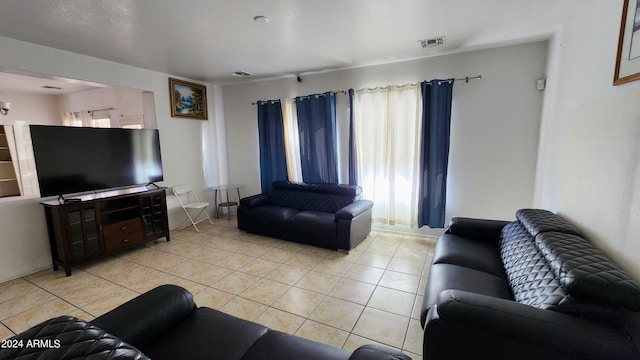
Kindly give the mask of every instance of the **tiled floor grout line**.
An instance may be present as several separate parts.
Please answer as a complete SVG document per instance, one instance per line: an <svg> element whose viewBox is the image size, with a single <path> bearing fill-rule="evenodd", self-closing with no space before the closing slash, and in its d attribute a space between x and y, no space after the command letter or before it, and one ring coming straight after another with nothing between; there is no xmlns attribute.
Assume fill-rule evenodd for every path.
<svg viewBox="0 0 640 360"><path fill-rule="evenodd" d="M329 269L317 270L318 266L325 261L341 260L332 253L322 250L315 250L296 243L290 244L250 235L245 237L246 233L238 233L235 228L208 224L200 233L186 234L184 230L171 235L175 239L165 245L174 247L166 250L162 241L147 244L139 249L157 251L206 265L218 266L230 272L212 283L188 278L199 273L198 272L185 276L170 272L171 266L161 269L154 267L143 257L130 257L131 251L117 256L112 256L101 265L116 259L182 280L190 282L201 287L194 297L209 288L227 294L229 298L220 308L230 303L236 298L241 298L261 305L261 310L253 319L261 317L269 309L280 311L300 318L301 322L291 333L298 333L308 320L347 334L340 347L345 347L352 335L360 338L383 343L405 352L407 344L415 313L428 264L426 259L420 261L398 253L402 247L408 253L411 246L406 235L391 234L396 240L376 239L385 232L376 231L374 235L366 239L366 247L353 253L353 258L344 260L349 266L337 272ZM353 332L368 307L407 319L407 323L400 347ZM215 251L223 251L252 258L276 263L279 265L264 273L245 270L248 263L228 268L225 264L217 265L211 261L201 260L190 253L189 246L202 246ZM312 316L327 299L343 301L363 307L348 330L313 319ZM310 291L322 297L305 316L273 306L292 288ZM380 288L410 294L412 303L407 315L378 307L370 301ZM287 290L280 294L272 301L265 302L253 300L246 292L260 280L276 281L287 286ZM373 286L364 303L356 302L332 294L337 285L344 280L368 284ZM216 288L214 284L236 273L254 277L253 281L237 293ZM382 284L383 277L393 273L417 277L417 288L411 291ZM312 272L336 278L335 282L328 290L316 291L302 285L303 279ZM266 276L285 265L305 270L294 283L280 281ZM96 268L90 267L77 269L115 286L123 288L139 295L139 290L134 289L138 283L126 285L115 281L101 272L102 266ZM348 273L356 263L364 269L369 268L379 269L381 272L375 283L371 283ZM92 316L98 316L91 313L83 307L76 305L33 281L36 277L28 278L24 276L23 280L52 295L75 308ZM309 267L300 267L292 260L297 256L310 256L318 261ZM421 263L419 269L398 267L390 268L395 259L406 261L407 266L417 262ZM256 252L242 251L242 247L238 248L234 242L241 242L266 247L262 249L256 247ZM278 250L283 250L290 253L269 258L268 254ZM433 253L432 245L430 241L425 248L427 258ZM214 237L220 239L220 243L207 241L205 237ZM382 267L375 257L388 258ZM386 253L384 247L394 248L392 253ZM4 321L0 321L3 326L13 332ZM73 292L74 294L87 288L87 286ZM368 249L376 243L380 247ZM371 257L366 260L363 256ZM402 262L398 266L404 266Z"/></svg>
<svg viewBox="0 0 640 360"><path fill-rule="evenodd" d="M390 288L380 285L382 277L374 284L374 289L369 296L365 304L362 304L363 308L358 317L354 323L349 331L327 324L322 325L327 326L333 328L337 330L346 332L349 335L353 334L353 330L354 330L358 321L361 317L365 310L369 305L371 298L375 292L375 290L379 287L405 292L411 294L413 297L413 303L409 316L405 316L400 314L393 313L404 317L408 317L409 320L407 324L407 332L411 322L411 314L413 313L417 296L417 294L401 290ZM305 321L316 321L310 317L321 304L329 297L353 303L351 301L338 298L329 295L336 285L335 285L325 294L317 292L315 293L321 294L323 297L309 314L308 316L304 317ZM280 309L273 307L273 303L277 302L284 294L283 294L270 305L262 304L268 306L260 313L262 314L269 308L287 312L293 315L299 316L299 315ZM388 256L392 259L395 255L399 247L400 243L398 243L394 251L393 255ZM374 267L382 269L385 271L395 271L393 270L388 270L388 263L384 268L375 266ZM235 295L248 300L255 301L253 300L242 296L244 291L239 294ZM352 279L344 277L344 274L338 277L341 279L345 279L357 281L357 280ZM296 287L296 284L302 280L302 277L299 281L290 286L292 287ZM387 311L373 306L370 307L382 311ZM346 344L348 337L347 337L341 346L342 347ZM407 333L403 340L403 347L406 340ZM301 323L294 333L298 331L302 325ZM307 274L311 271L316 267L307 270ZM302 253L302 249L296 252L297 254ZM241 268L234 271L242 272ZM421 270L421 272L424 271L424 263ZM324 256L323 259L327 259L327 256ZM300 288L299 289L307 290L309 289ZM381 254L371 253L372 254L380 255ZM363 336L357 335L364 338L367 338ZM362 251L366 253L366 250ZM376 340L370 339L368 339L374 341ZM393 346L389 344L385 345ZM285 264L284 262L280 264ZM364 266L369 266L368 264ZM313 291L312 289L308 291ZM356 264L357 262L352 263ZM260 315L256 316L259 317Z"/></svg>
<svg viewBox="0 0 640 360"><path fill-rule="evenodd" d="M50 294L56 298L66 303L79 310L85 311L74 304L73 304L60 296L41 286L31 281L31 279L26 279L24 276L19 279L21 279L42 290ZM26 309L23 311L6 318L5 320L15 316L17 316L33 309L57 300L53 299L46 302L38 305L32 308ZM16 332L10 326L3 321L0 321L1 324L11 331L15 336Z"/></svg>

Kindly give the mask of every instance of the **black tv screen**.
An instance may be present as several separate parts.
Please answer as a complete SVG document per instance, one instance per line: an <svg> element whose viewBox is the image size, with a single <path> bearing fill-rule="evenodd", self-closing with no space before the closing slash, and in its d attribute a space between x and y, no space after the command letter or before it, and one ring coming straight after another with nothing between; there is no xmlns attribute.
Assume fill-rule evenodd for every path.
<svg viewBox="0 0 640 360"><path fill-rule="evenodd" d="M30 129L41 197L60 195L145 184L163 180L163 174L158 129L89 128L81 127L30 125Z"/></svg>

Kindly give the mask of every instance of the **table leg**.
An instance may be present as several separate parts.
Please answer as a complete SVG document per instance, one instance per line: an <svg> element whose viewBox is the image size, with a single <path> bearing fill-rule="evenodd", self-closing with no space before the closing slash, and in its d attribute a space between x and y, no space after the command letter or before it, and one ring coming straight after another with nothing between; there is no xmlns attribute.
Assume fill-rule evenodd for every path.
<svg viewBox="0 0 640 360"><path fill-rule="evenodd" d="M214 191L214 200L215 208L216 218L219 218L218 209L218 191L216 188Z"/></svg>
<svg viewBox="0 0 640 360"><path fill-rule="evenodd" d="M228 220L230 220L230 210L229 195L229 191L227 188L226 193L226 201L228 216Z"/></svg>

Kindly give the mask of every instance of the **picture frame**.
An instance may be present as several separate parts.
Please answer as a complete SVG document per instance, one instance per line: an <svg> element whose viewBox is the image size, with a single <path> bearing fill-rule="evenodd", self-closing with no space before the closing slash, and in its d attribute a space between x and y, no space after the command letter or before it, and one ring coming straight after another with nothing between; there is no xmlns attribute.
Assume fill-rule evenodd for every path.
<svg viewBox="0 0 640 360"><path fill-rule="evenodd" d="M179 118L188 118L204 120L208 120L207 109L207 103L206 86L199 84L173 78L169 78L169 91L171 107L171 116Z"/></svg>
<svg viewBox="0 0 640 360"><path fill-rule="evenodd" d="M622 13L619 37L615 70L613 85L619 85L640 79L640 0L625 0Z"/></svg>

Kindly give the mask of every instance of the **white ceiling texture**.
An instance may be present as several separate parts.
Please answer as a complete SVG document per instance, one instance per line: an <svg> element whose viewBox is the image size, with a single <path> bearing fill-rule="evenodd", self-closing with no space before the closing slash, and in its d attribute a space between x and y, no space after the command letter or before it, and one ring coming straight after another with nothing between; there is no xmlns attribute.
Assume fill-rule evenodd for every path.
<svg viewBox="0 0 640 360"><path fill-rule="evenodd" d="M201 81L225 84L392 62L526 42L548 38L571 13L574 6L588 6L589 1L565 0L12 0L0 3L0 36L7 37ZM445 46L424 50L419 40L445 36ZM245 71L253 75L243 78L232 75L237 71ZM269 21L254 21L255 16L265 16Z"/></svg>

